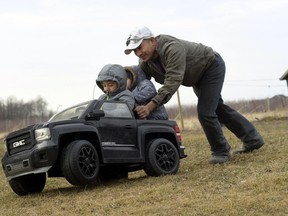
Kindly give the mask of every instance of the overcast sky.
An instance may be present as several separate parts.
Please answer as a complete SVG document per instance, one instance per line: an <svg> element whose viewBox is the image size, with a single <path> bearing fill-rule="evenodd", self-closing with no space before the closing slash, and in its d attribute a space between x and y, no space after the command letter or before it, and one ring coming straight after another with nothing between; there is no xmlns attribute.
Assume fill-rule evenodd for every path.
<svg viewBox="0 0 288 216"><path fill-rule="evenodd" d="M278 80L288 68L288 0L203 0L154 1L79 0L0 0L0 70L1 74L0 99L5 101L9 96L14 96L19 100L27 101L36 99L39 95L47 101L50 109L64 108L71 105L98 97L102 93L95 83L98 73L105 64L114 63L124 65L135 65L138 61L133 53L128 56L124 54L125 42L131 30L137 25L146 25L156 34L169 34L184 39L205 44L221 54L226 63L226 78L222 93L224 100L259 99L271 97L278 94L288 95L286 82ZM180 93L182 104L195 104L197 100L191 88L181 87ZM176 93L167 105L176 105Z"/></svg>

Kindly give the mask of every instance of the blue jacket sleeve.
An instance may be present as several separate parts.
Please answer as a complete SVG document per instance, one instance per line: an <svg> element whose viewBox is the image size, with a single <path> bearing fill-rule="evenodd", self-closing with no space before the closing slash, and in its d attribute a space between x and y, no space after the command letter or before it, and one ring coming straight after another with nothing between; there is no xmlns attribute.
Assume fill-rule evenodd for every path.
<svg viewBox="0 0 288 216"><path fill-rule="evenodd" d="M141 81L132 92L134 97L137 104L142 105L147 104L151 99L157 95L157 92L155 87L153 83L149 80L145 79L146 80Z"/></svg>

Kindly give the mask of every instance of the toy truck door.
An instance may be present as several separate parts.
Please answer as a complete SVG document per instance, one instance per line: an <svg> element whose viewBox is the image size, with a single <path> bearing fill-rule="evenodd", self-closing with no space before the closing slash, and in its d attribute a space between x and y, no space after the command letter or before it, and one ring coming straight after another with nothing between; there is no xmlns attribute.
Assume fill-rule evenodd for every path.
<svg viewBox="0 0 288 216"><path fill-rule="evenodd" d="M137 124L135 119L131 111L126 103L117 102L117 103L110 101L105 101L102 105L100 109L104 111L105 116L100 119L97 123L97 127L100 135L101 143L103 151L103 159L105 163L123 163L134 162L139 156L139 149L137 145Z"/></svg>

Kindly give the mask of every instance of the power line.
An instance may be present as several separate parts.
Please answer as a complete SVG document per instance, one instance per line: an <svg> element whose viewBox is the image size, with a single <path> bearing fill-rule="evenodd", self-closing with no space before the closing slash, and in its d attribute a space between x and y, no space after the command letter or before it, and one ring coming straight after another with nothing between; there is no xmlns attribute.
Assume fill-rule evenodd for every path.
<svg viewBox="0 0 288 216"><path fill-rule="evenodd" d="M277 82L277 83L281 82L280 80L276 79L252 79L248 80L225 80L224 85L242 86L247 86L260 87L277 88L283 88L287 86L282 84L276 84L276 80ZM265 82L265 84L259 84L259 82ZM257 84L253 84L253 82L257 82ZM270 82L267 82L268 81ZM273 83L275 84L272 84Z"/></svg>
<svg viewBox="0 0 288 216"><path fill-rule="evenodd" d="M281 88L283 87L287 87L284 85L266 85L268 84L264 85L265 84L261 85L259 85L255 84L257 85L253 84L237 84L233 83L235 84L229 83L224 83L224 85L228 85L233 86L231 85L236 86L245 86L260 87L266 87L270 88L270 87L272 88L277 87Z"/></svg>
<svg viewBox="0 0 288 216"><path fill-rule="evenodd" d="M227 82L256 82L261 81L259 82L264 81L277 81L282 82L278 79L253 79L249 80L224 80Z"/></svg>

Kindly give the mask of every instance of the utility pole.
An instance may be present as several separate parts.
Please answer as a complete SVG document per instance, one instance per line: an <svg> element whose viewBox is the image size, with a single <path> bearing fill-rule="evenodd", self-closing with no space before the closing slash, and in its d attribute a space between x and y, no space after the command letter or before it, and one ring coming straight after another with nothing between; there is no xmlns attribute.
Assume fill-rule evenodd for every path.
<svg viewBox="0 0 288 216"><path fill-rule="evenodd" d="M180 98L179 89L177 91L178 107L180 118L181 124L181 128L184 129L184 125L182 113L182 110Z"/></svg>
<svg viewBox="0 0 288 216"><path fill-rule="evenodd" d="M270 98L268 96L267 101L267 110L269 113L270 109Z"/></svg>
<svg viewBox="0 0 288 216"><path fill-rule="evenodd" d="M97 85L96 83L93 88L93 90L92 99L96 99L94 97L95 93L95 89Z"/></svg>

